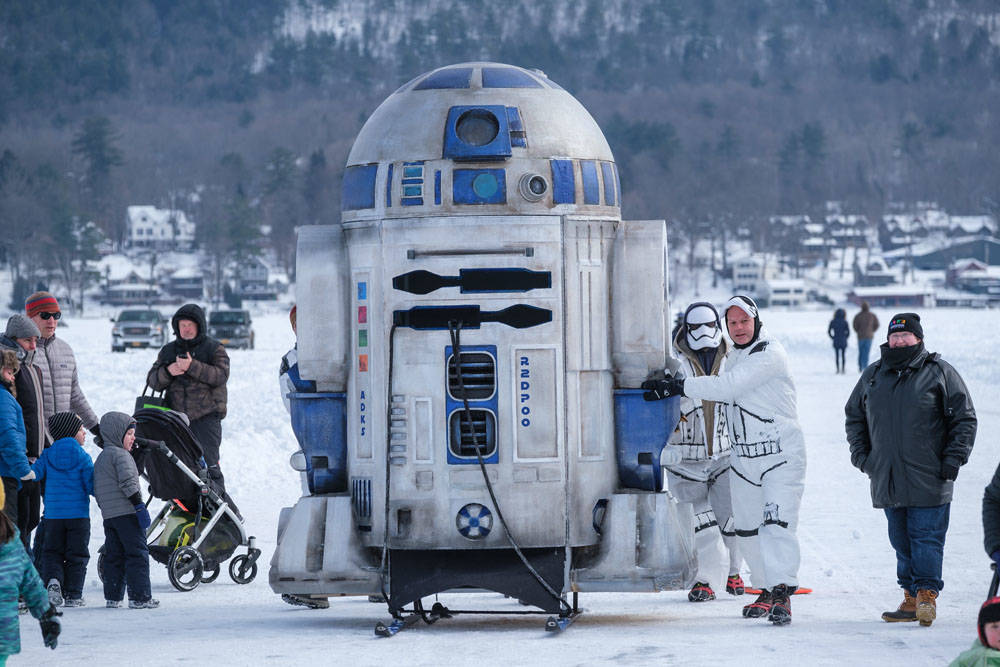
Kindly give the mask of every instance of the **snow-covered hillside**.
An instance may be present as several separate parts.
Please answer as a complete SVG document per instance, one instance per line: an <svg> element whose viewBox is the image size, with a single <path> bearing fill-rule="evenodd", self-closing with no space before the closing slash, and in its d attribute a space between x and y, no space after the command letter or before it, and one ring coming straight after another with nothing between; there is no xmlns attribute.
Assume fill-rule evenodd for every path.
<svg viewBox="0 0 1000 667"><path fill-rule="evenodd" d="M793 599L794 623L782 628L740 617L740 607L749 600L725 596L711 603L689 604L684 591L660 594L589 594L579 599L586 612L567 632L554 636L543 631L543 617L466 616L418 626L390 640L373 637L374 622L388 618L384 607L359 598L334 599L329 610L315 611L285 605L267 586L267 564L273 551L278 511L298 497L299 479L286 462L296 447L276 386L276 365L293 339L284 314L257 317L257 350L231 352L230 409L224 424L223 466L229 488L264 552L257 581L239 587L224 574L214 583L183 594L170 587L164 567L152 563L153 593L163 604L157 611L106 610L93 559L85 590L88 607L64 610L64 632L56 653L43 648L37 622L22 616L22 654L14 664L153 665L191 663L222 665L269 664L668 664L945 665L971 643L975 633L975 616L991 577L981 543L980 507L983 489L1000 459L1000 412L992 398L1000 376L991 345L983 339L1000 321L1000 311L928 310L923 315L926 344L956 366L968 382L981 421L974 453L957 480L944 566L945 588L939 600L938 619L931 628L881 622L879 614L899 604L894 557L887 540L884 514L871 508L866 478L850 466L843 424L843 406L857 376L835 376L832 350L825 333L831 312L764 312L765 325L786 343L799 395L799 409L808 444L808 472L800 529L803 557L800 581L816 591ZM110 323L105 320L71 320L58 333L73 345L80 364L80 383L96 411L130 409L155 352L109 353ZM516 603L495 594L442 595L445 604L455 607L523 610ZM92 555L102 543L100 516L94 504ZM853 338L848 351L848 369L855 351ZM878 311L885 323L893 313Z"/></svg>

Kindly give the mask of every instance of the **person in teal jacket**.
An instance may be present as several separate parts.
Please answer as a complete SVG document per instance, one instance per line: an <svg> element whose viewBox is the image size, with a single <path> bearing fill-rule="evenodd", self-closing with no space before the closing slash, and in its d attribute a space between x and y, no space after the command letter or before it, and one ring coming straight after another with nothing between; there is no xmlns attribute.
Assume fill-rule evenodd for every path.
<svg viewBox="0 0 1000 667"><path fill-rule="evenodd" d="M61 628L58 611L49 602L47 593L18 536L18 530L5 514L0 513L0 667L4 666L9 656L20 652L20 638L18 597L23 596L32 615L39 620L45 646L55 649Z"/></svg>
<svg viewBox="0 0 1000 667"><path fill-rule="evenodd" d="M973 643L972 647L960 654L948 667L988 667L1000 665L1000 597L992 597L983 603L980 609L978 617L978 637Z"/></svg>

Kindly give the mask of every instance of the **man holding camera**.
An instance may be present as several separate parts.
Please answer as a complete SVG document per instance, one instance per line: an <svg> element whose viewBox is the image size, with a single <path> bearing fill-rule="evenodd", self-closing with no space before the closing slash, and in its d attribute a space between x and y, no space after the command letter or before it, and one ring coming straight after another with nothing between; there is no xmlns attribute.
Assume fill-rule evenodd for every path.
<svg viewBox="0 0 1000 667"><path fill-rule="evenodd" d="M185 304L174 315L171 321L176 339L163 346L147 376L147 383L152 389L165 391L167 404L172 410L186 414L189 420L191 430L202 446L210 478L222 485L224 481L220 466L221 422L227 411L227 383L229 375L230 361L223 344L207 335L206 317L202 308L195 304Z"/></svg>

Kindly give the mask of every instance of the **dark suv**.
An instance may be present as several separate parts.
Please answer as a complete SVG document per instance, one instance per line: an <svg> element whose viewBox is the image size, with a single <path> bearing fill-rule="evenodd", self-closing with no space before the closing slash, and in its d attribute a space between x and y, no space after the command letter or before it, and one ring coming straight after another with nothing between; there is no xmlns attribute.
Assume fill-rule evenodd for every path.
<svg viewBox="0 0 1000 667"><path fill-rule="evenodd" d="M159 347L165 344L168 334L168 324L165 318L159 311L151 309L128 309L120 312L117 317L110 320L114 323L112 330L111 348L113 352L122 352L129 348Z"/></svg>
<svg viewBox="0 0 1000 667"><path fill-rule="evenodd" d="M227 347L250 349L254 349L254 333L250 313L246 310L218 310L210 313L209 322L209 335L217 339Z"/></svg>

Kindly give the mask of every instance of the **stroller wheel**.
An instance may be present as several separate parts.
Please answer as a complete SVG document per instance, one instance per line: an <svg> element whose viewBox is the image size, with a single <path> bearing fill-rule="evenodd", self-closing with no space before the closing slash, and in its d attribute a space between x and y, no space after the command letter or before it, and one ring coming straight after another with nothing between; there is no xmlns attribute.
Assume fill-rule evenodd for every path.
<svg viewBox="0 0 1000 667"><path fill-rule="evenodd" d="M206 568L203 572L201 579L201 583L208 584L216 580L221 572L221 564L215 562L214 566L210 565L206 565Z"/></svg>
<svg viewBox="0 0 1000 667"><path fill-rule="evenodd" d="M167 564L168 577L172 585L180 591L191 591L201 583L204 567L201 555L197 550L189 546L185 546L177 549L172 553Z"/></svg>
<svg viewBox="0 0 1000 667"><path fill-rule="evenodd" d="M234 582L241 584L247 584L254 580L258 570L256 562L251 560L248 555L243 554L236 557L230 561L229 570L230 575Z"/></svg>
<svg viewBox="0 0 1000 667"><path fill-rule="evenodd" d="M99 578L102 583L104 582L104 572L105 556L102 547L99 553L97 561L97 571Z"/></svg>

